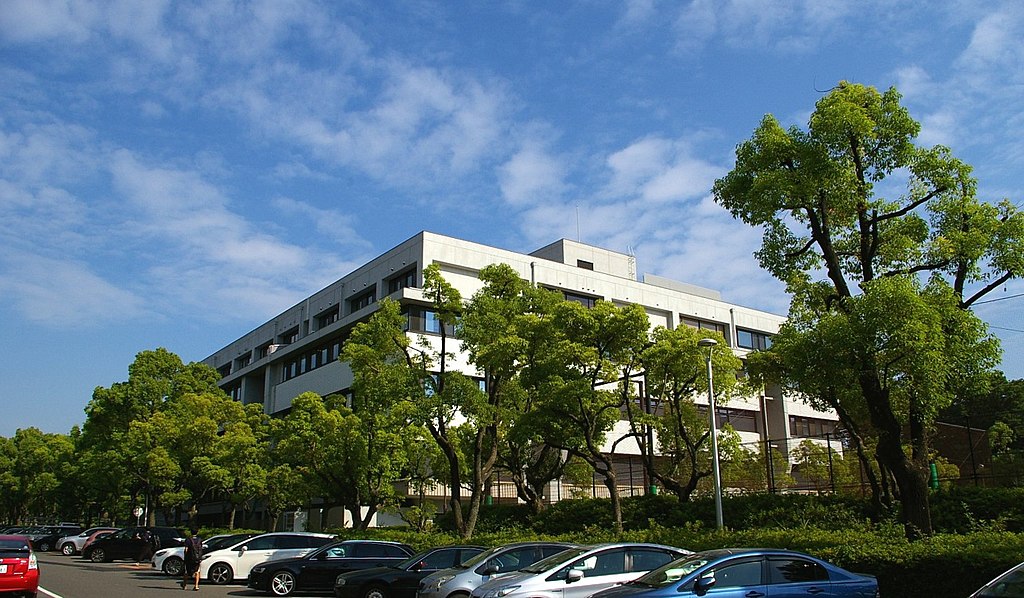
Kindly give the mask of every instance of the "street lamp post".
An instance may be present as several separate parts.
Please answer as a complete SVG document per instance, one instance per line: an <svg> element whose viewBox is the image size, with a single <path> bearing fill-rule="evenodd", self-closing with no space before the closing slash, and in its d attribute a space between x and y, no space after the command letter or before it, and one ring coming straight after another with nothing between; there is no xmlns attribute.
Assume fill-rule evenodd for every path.
<svg viewBox="0 0 1024 598"><path fill-rule="evenodd" d="M707 347L708 351L706 359L708 383L708 394L711 430L712 470L714 485L716 520L717 529L721 531L724 527L722 505L722 494L718 444L717 435L716 406L713 387L712 354L717 343L714 339L706 338L697 342L699 347Z"/></svg>

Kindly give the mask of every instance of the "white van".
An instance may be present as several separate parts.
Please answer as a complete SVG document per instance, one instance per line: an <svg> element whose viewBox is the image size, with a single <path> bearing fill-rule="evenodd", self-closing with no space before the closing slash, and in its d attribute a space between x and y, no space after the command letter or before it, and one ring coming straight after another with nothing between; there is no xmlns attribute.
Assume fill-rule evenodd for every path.
<svg viewBox="0 0 1024 598"><path fill-rule="evenodd" d="M248 538L229 547L204 553L200 568L201 577L215 584L225 584L234 581L246 581L252 567L266 561L285 558L300 557L332 541L335 536L327 534L304 532L272 532Z"/></svg>

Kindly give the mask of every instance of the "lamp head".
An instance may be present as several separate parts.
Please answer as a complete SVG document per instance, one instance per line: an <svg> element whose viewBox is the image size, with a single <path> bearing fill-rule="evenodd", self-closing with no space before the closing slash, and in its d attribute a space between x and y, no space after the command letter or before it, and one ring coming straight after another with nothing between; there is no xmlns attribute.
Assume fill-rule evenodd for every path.
<svg viewBox="0 0 1024 598"><path fill-rule="evenodd" d="M718 344L716 340L709 338L705 338L698 341L697 344L700 347L713 347Z"/></svg>

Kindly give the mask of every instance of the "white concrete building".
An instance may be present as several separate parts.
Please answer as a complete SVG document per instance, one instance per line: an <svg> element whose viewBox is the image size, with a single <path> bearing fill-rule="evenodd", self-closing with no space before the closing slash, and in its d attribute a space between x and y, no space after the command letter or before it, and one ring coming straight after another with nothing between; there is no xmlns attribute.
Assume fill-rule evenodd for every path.
<svg viewBox="0 0 1024 598"><path fill-rule="evenodd" d="M220 386L242 403L260 403L271 416L287 410L295 397L308 390L324 395L347 391L352 381L350 370L336 358L351 327L371 316L379 299L387 296L399 301L408 315L410 335L438 333L437 323L420 289L423 267L437 263L447 281L468 298L483 285L477 275L485 266L499 262L512 266L525 280L563 292L566 298L588 304L600 299L619 304L639 304L646 310L652 326L713 328L723 334L732 350L741 358L753 349L765 348L785 317L725 302L718 292L648 274L638 279L635 257L563 239L527 255L427 232L420 233L232 342L203 361L221 372ZM732 400L718 411L719 426L728 421L747 443L772 439L776 450L787 452L804 437L816 437L835 428L836 415L822 412L777 393ZM622 480L635 480L643 467L628 455L639 454L635 443L626 440L615 449L623 458ZM626 422L622 422L607 444L629 431ZM472 375L473 371L461 355L456 366ZM697 403L707 405L706 397L697 397Z"/></svg>

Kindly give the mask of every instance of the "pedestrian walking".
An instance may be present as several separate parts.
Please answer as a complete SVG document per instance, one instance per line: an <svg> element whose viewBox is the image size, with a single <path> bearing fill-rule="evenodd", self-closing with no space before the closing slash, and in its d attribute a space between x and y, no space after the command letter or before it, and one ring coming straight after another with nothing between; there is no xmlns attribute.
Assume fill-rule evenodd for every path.
<svg viewBox="0 0 1024 598"><path fill-rule="evenodd" d="M197 529L193 529L186 532L186 536L184 556L184 569L183 578L181 582L181 589L186 590L190 580L193 582L193 590L197 592L199 588L200 572L200 564L203 554L203 545Z"/></svg>

